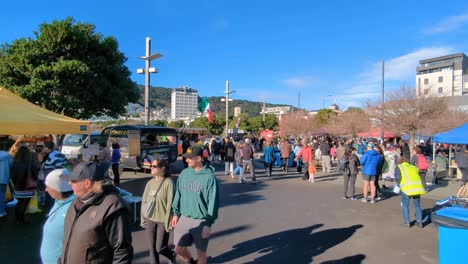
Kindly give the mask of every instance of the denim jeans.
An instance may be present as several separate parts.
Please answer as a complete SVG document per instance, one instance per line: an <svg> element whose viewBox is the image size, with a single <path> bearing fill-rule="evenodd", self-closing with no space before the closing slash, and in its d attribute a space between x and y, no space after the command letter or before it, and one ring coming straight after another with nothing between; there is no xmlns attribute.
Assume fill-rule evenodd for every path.
<svg viewBox="0 0 468 264"><path fill-rule="evenodd" d="M413 203L416 216L416 221L418 222L422 222L422 211L420 203L420 195L412 196L407 196L406 194L402 193L401 192L402 202L402 210L404 223L408 223L410 222L409 209L409 201L411 197L413 199Z"/></svg>
<svg viewBox="0 0 468 264"><path fill-rule="evenodd" d="M5 213L5 200L7 184L0 184L0 215Z"/></svg>

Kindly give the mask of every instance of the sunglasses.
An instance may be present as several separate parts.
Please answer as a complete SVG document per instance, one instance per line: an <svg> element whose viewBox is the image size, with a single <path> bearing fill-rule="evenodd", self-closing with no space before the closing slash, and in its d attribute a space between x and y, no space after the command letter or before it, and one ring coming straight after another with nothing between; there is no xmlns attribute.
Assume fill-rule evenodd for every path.
<svg viewBox="0 0 468 264"><path fill-rule="evenodd" d="M154 168L160 168L156 165L152 165L149 167Z"/></svg>

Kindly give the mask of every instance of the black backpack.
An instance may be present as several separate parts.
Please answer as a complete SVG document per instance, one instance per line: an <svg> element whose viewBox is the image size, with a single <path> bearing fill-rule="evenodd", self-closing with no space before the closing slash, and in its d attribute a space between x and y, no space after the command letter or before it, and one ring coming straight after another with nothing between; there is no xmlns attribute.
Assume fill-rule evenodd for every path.
<svg viewBox="0 0 468 264"><path fill-rule="evenodd" d="M345 173L344 172L348 170L349 170L349 160L345 159L346 158L341 158L339 161L339 172Z"/></svg>

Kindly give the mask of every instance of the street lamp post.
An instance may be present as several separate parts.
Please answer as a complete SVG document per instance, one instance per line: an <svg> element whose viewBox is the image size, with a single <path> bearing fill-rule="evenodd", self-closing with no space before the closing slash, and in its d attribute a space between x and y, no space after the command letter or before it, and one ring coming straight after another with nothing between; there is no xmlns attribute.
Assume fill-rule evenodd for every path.
<svg viewBox="0 0 468 264"><path fill-rule="evenodd" d="M150 73L156 73L159 71L154 67L150 67L150 63L151 61L159 58L163 56L162 55L158 53L150 54L151 52L151 38L147 37L146 38L146 55L137 57L145 60L145 68L143 69L140 68L136 70L138 74L145 74L145 82L144 101L145 107L144 105L145 111L145 125L148 125L149 123L150 116L149 111L149 101L150 93L149 95L150 79Z"/></svg>
<svg viewBox="0 0 468 264"><path fill-rule="evenodd" d="M233 99L229 98L229 94L236 92L234 91L230 91L229 88L229 82L230 81L226 80L226 87L225 94L225 98L222 98L221 101L225 101L226 103L226 112L225 117L226 123L225 134L227 138L228 136L229 126L228 122L229 116L229 101L233 101Z"/></svg>

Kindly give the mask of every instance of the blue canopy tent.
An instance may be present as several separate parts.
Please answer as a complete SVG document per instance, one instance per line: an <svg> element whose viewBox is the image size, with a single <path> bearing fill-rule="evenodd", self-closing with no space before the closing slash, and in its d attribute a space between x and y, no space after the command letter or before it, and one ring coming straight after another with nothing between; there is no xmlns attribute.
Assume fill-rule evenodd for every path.
<svg viewBox="0 0 468 264"><path fill-rule="evenodd" d="M448 131L437 134L434 135L433 140L436 142L442 143L457 144L468 144L468 123L465 123L465 124L461 126Z"/></svg>
<svg viewBox="0 0 468 264"><path fill-rule="evenodd" d="M433 140L435 142L453 144L468 144L468 123L463 124L465 125L460 126L448 131L437 134L434 135ZM451 163L452 155L451 149L450 147L449 158L449 164ZM435 161L435 146L433 147L434 151L433 156Z"/></svg>

